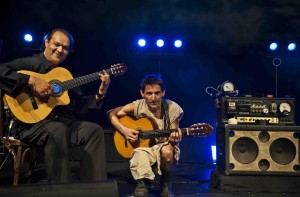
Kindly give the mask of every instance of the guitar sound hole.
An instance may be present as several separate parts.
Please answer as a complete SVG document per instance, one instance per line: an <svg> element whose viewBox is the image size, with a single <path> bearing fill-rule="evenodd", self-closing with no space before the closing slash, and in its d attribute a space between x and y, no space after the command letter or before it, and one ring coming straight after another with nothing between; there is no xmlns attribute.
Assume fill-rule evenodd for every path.
<svg viewBox="0 0 300 197"><path fill-rule="evenodd" d="M63 89L62 84L58 81L53 81L52 80L51 85L53 89L53 91L52 95L55 96L60 96L62 93Z"/></svg>

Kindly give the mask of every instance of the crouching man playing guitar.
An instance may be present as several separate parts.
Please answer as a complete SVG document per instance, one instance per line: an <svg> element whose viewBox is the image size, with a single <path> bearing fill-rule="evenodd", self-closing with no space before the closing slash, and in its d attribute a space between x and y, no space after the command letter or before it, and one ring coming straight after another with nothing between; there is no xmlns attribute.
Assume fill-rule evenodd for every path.
<svg viewBox="0 0 300 197"><path fill-rule="evenodd" d="M176 102L163 98L165 94L165 85L160 75L152 74L154 75L146 75L140 85L140 92L142 99L137 100L122 107L119 107L108 111L108 116L112 124L117 130L114 137L117 149L119 153L124 150L124 157L130 155L130 168L133 178L138 182L134 192L135 196L148 196L148 190L146 184L147 180L154 180L155 176L154 171L161 176L160 186L161 188L161 196L174 196L171 187L171 174L172 164L177 163L179 159L180 155L179 143L182 139L183 130L179 128L179 123L184 114L182 109ZM151 138L149 142L142 142L143 134L149 133L139 131L145 129L143 125L139 125L139 120L142 120L142 124L151 129L151 124L154 129L161 129L153 133L153 138L145 136L147 138ZM208 132L212 131L213 129L209 124L201 128ZM116 144L116 140L121 135L125 140L120 140ZM132 148L132 152L127 153L125 149ZM172 132L167 132L162 130L172 130ZM117 147L119 142L122 147Z"/></svg>

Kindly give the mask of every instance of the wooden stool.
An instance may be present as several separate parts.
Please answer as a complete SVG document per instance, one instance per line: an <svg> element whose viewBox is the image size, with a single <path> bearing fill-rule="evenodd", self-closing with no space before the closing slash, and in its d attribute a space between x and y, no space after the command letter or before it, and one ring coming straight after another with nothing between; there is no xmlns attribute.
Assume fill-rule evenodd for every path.
<svg viewBox="0 0 300 197"><path fill-rule="evenodd" d="M20 173L20 169L24 162L24 160L28 152L30 153L30 165L29 170L27 174L30 178L30 176L35 165L35 154L34 149L33 149L29 147L24 143L19 140L14 138L15 137L1 137L1 141L7 149L10 152L7 154L11 154L12 157L14 162L14 176L13 185L18 185Z"/></svg>

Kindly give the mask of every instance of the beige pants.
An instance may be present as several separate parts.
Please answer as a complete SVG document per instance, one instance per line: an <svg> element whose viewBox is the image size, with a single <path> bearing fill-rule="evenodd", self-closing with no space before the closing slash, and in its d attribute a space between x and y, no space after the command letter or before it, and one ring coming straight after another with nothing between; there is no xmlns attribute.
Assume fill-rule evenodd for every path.
<svg viewBox="0 0 300 197"><path fill-rule="evenodd" d="M160 175L161 175L161 171L160 167L161 161L161 149L164 145L168 144L168 142L164 142L156 145L152 147L146 148L144 147L136 148L132 153L130 161L130 168L132 175L135 180L140 179L146 178L154 181L155 175L153 171L154 170ZM178 163L180 156L180 150L178 146L174 146L174 158L176 162L177 163ZM156 163L157 163L157 168L155 168L151 167Z"/></svg>

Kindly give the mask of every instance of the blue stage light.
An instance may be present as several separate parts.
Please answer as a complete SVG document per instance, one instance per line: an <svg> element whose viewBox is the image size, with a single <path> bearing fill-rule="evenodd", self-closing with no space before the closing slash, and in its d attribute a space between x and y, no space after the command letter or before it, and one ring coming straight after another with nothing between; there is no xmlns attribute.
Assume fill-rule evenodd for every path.
<svg viewBox="0 0 300 197"><path fill-rule="evenodd" d="M214 165L216 162L217 157L216 152L216 147L217 146L213 145L211 147L212 157Z"/></svg>
<svg viewBox="0 0 300 197"><path fill-rule="evenodd" d="M288 46L288 50L291 51L295 50L296 48L296 44L294 43L290 43Z"/></svg>
<svg viewBox="0 0 300 197"><path fill-rule="evenodd" d="M274 50L273 51L277 49L278 48L278 44L274 42L270 44L270 47L269 45L270 50Z"/></svg>
<svg viewBox="0 0 300 197"><path fill-rule="evenodd" d="M174 45L176 48L180 48L182 45L182 41L180 40L175 40Z"/></svg>
<svg viewBox="0 0 300 197"><path fill-rule="evenodd" d="M27 33L27 34L24 35L24 41L27 42L32 42L33 40L33 39L32 35Z"/></svg>
<svg viewBox="0 0 300 197"><path fill-rule="evenodd" d="M156 43L157 46L159 47L163 47L164 45L164 41L162 39L158 39Z"/></svg>
<svg viewBox="0 0 300 197"><path fill-rule="evenodd" d="M144 47L146 44L146 40L144 39L140 39L138 40L138 44L140 47Z"/></svg>

